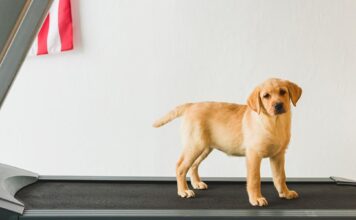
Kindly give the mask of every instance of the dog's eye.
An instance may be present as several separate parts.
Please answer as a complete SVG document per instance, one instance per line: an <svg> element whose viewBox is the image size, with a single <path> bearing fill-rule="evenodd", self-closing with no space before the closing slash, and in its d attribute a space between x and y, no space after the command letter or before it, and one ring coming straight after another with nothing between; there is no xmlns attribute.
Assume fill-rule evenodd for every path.
<svg viewBox="0 0 356 220"><path fill-rule="evenodd" d="M281 89L280 92L279 92L281 96L285 95L286 93L287 92L283 89Z"/></svg>
<svg viewBox="0 0 356 220"><path fill-rule="evenodd" d="M266 99L270 98L270 94L268 93L267 93L263 95L263 98L267 98Z"/></svg>

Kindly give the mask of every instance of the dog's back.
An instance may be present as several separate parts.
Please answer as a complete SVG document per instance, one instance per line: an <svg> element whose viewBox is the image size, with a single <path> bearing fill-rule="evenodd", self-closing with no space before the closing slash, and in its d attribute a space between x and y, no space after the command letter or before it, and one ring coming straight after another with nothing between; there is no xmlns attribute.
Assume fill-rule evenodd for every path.
<svg viewBox="0 0 356 220"><path fill-rule="evenodd" d="M204 121L208 122L211 120L216 120L226 124L227 123L233 123L234 119L233 115L238 115L243 114L247 107L246 105L241 105L232 103L220 102L200 102L198 103L187 103L176 107L161 118L154 122L153 127L160 127L177 118L183 116L191 120L198 121Z"/></svg>
<svg viewBox="0 0 356 220"><path fill-rule="evenodd" d="M198 103L190 103L178 106L163 117L154 123L154 127L159 127L178 117L183 116L182 129L182 136L191 139L188 141L197 143L199 142L222 151L230 155L243 156L245 151L241 146L243 140L242 127L242 119L247 107L246 105L241 105L232 103L218 102L202 102ZM186 142L184 137L183 143Z"/></svg>

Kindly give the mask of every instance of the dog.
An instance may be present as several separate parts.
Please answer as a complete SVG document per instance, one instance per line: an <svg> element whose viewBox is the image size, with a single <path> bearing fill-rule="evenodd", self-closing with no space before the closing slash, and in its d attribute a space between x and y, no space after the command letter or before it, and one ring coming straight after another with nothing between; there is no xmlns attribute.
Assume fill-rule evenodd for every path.
<svg viewBox="0 0 356 220"><path fill-rule="evenodd" d="M233 156L245 156L247 169L247 191L250 204L254 206L265 206L269 204L266 199L261 193L260 170L261 160L269 157L272 172L274 185L280 198L291 199L298 198L297 192L289 189L286 184L285 163L285 153L291 137L291 102L295 107L302 93L302 89L294 83L287 80L272 78L265 81L254 89L247 101L247 105L229 103L215 102L188 103L179 106L154 123L153 127L159 127L182 115L183 119L181 130L183 142L183 150L176 165L177 190L180 197L187 198L195 197L195 193L189 189L186 179L187 172L190 168L191 184L194 189L207 189L208 185L202 181L198 173L199 164L209 155L214 148Z"/></svg>

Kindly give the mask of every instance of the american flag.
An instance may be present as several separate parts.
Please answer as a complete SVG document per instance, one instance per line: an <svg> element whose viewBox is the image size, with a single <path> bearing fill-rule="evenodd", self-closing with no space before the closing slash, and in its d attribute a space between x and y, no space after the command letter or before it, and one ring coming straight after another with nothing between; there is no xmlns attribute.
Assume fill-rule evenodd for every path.
<svg viewBox="0 0 356 220"><path fill-rule="evenodd" d="M54 0L49 12L29 52L29 55L38 55L58 53L63 51L72 50L73 48L73 36L72 25L71 4L70 0Z"/></svg>

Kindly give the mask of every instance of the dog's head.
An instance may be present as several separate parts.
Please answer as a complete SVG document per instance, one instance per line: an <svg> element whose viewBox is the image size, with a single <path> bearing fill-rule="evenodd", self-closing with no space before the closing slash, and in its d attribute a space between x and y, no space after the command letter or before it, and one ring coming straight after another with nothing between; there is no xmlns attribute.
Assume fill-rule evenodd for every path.
<svg viewBox="0 0 356 220"><path fill-rule="evenodd" d="M262 83L262 84L255 88L251 95L249 96L247 104L251 109L259 114L262 112L269 115L274 116L282 114L290 111L290 100L295 107L302 93L302 89L297 85L289 81L273 78L274 79L269 79Z"/></svg>

